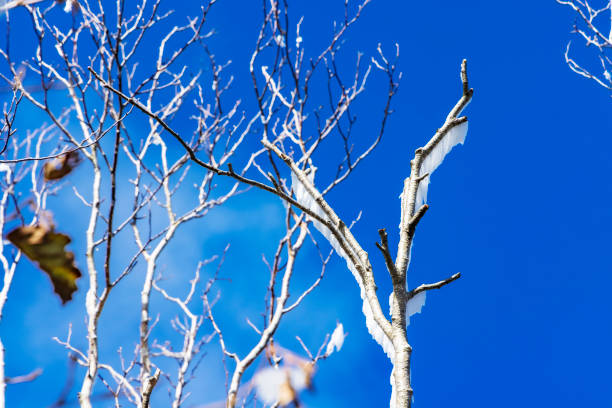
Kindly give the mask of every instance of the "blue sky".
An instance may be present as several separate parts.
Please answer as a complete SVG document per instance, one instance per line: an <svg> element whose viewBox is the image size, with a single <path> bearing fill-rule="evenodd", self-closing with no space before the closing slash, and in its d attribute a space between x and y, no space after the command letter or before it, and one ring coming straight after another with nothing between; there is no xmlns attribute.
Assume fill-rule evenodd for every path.
<svg viewBox="0 0 612 408"><path fill-rule="evenodd" d="M609 347L612 331L610 286L612 282L610 251L611 209L612 101L608 92L571 72L562 59L575 16L553 1L441 1L437 2L374 0L347 36L345 59L352 62L357 51L374 56L378 42L390 51L396 41L401 48L400 68L404 75L387 130L380 146L328 200L342 217L349 220L364 211L354 231L372 258L381 297L385 298L391 287L375 245L378 228L386 227L395 248L399 211L398 197L414 150L428 141L460 95L459 64L466 57L474 99L465 113L471 119L465 145L454 150L432 177L428 199L431 208L418 228L409 275L409 285L433 282L461 271L462 279L430 295L422 314L413 317L408 338L414 349L412 371L416 408L465 407L609 406L609 368L612 363ZM217 310L235 349L243 353L254 339L243 317L258 318L267 278L260 254L271 255L282 226L282 205L264 193L250 192L235 199L226 207L185 228L179 240L167 252L164 262L180 283L182 269L189 273L198 260L218 252L230 241L232 245L222 272L233 281L220 283L221 297ZM335 257L321 286L280 327L278 342L299 352L296 334L315 349L339 319L348 333L344 348L319 366L314 391L303 396L308 407L376 407L388 405L390 363L365 329L357 286L341 260ZM65 337L68 321L74 322L76 343L85 345L82 335L84 285L71 304L64 307L50 293L49 284L37 270L24 267L17 276L0 327L0 334L7 350L6 374L19 375L41 366L45 373L33 383L8 386L8 407L41 407L54 401L65 381L66 354L50 337ZM247 66L260 18L258 4L218 1L210 20L217 32L210 45L219 61L231 59L236 92L252 103ZM110 358L120 344L130 352L137 335L136 316L111 317L139 302L133 293L143 275L133 274L118 291L101 329L113 334L102 350ZM304 14L304 47L321 45L330 35L332 19L342 17L342 1L314 0L293 6L293 20ZM199 370L201 377L191 385L194 403L214 401L222 396L224 379L218 365L218 347L213 341ZM356 136L368 140L380 115L384 78L371 81L367 97L359 106ZM305 249L294 284L302 288L318 276L315 251ZM58 224L77 235L80 225L73 212L57 210ZM576 58L593 62L593 55L575 41ZM338 156L320 157L321 171ZM157 402L163 407L166 384L161 384ZM160 306L170 317L175 311ZM241 227L231 220L241 217Z"/></svg>

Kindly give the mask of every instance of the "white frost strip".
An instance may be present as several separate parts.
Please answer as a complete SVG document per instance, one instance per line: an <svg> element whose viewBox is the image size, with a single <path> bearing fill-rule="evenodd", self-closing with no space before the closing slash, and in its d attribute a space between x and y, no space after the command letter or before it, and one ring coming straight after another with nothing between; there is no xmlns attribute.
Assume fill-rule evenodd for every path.
<svg viewBox="0 0 612 408"><path fill-rule="evenodd" d="M442 162L447 154L458 144L462 144L464 143L468 128L468 123L467 121L451 128L447 133L425 158L422 162L419 175L429 173L429 176L422 180L419 184L415 205L415 209L420 208L427 200L428 185L429 185L431 175Z"/></svg>
<svg viewBox="0 0 612 408"><path fill-rule="evenodd" d="M335 351L340 351L343 345L345 336L342 323L338 323L335 329L332 334L329 342L327 345L325 355L327 357Z"/></svg>
<svg viewBox="0 0 612 408"><path fill-rule="evenodd" d="M422 308L425 304L426 298L426 292L424 291L419 293L412 298L408 301L406 306L407 310L406 309L407 319L407 325L409 325L411 316L417 313L421 313Z"/></svg>
<svg viewBox="0 0 612 408"><path fill-rule="evenodd" d="M366 326L368 331L378 344L380 344L391 361L393 361L395 352L391 339L389 339L375 320L370 306L368 301L365 297L365 291L361 277L349 257L341 247L338 241L329 230L326 226L315 220L312 220L313 224L318 231L325 237L336 252L340 256L346 261L347 266L352 273L360 288L360 295L363 302L362 310L366 320ZM297 201L305 207L309 209L324 219L328 219L322 209L304 187L292 171L291 175L292 187ZM310 172L307 176L313 187L316 168L311 167Z"/></svg>
<svg viewBox="0 0 612 408"><path fill-rule="evenodd" d="M425 304L426 300L426 292L420 292L415 296L408 301L406 307L406 315L407 325L410 325L410 317L417 313L421 313L422 308ZM393 291L389 297L390 314L392 314L391 311L394 298Z"/></svg>

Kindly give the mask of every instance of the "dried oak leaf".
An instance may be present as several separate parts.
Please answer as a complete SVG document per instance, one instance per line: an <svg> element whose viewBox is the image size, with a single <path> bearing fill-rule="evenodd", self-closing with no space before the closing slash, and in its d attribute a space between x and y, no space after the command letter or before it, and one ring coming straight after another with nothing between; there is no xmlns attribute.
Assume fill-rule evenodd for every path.
<svg viewBox="0 0 612 408"><path fill-rule="evenodd" d="M71 151L45 163L43 167L43 173L45 181L57 180L62 178L71 172L81 161L80 157L77 151Z"/></svg>
<svg viewBox="0 0 612 408"><path fill-rule="evenodd" d="M76 280L82 275L78 268L74 265L74 254L65 250L65 246L72 241L67 235L55 232L51 229L39 225L37 226L25 226L16 228L7 235L8 240L21 250L30 260L37 263L40 268L48 274L54 287L54 291L60 296L63 304L72 299L72 295L77 289Z"/></svg>

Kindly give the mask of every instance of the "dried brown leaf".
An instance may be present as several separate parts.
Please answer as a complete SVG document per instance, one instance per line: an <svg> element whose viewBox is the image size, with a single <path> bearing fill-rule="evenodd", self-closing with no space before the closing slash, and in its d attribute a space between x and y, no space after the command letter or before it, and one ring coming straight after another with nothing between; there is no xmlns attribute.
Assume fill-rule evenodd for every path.
<svg viewBox="0 0 612 408"><path fill-rule="evenodd" d="M68 174L80 163L81 159L77 151L71 151L45 163L43 167L43 173L45 181L57 180L62 178Z"/></svg>
<svg viewBox="0 0 612 408"><path fill-rule="evenodd" d="M291 382L289 374L287 372L285 381L280 385L278 392L278 401L280 405L284 406L288 405L293 402L297 400L297 393L291 384Z"/></svg>
<svg viewBox="0 0 612 408"><path fill-rule="evenodd" d="M72 241L70 237L64 234L54 232L53 230L43 226L38 225L36 226L29 226L19 227L10 232L7 236L8 240L21 250L30 260L37 263L40 268L48 274L54 287L54 291L59 295L63 304L72 299L72 295L77 289L76 280L82 275L78 268L74 265L74 253L65 250L65 246Z"/></svg>

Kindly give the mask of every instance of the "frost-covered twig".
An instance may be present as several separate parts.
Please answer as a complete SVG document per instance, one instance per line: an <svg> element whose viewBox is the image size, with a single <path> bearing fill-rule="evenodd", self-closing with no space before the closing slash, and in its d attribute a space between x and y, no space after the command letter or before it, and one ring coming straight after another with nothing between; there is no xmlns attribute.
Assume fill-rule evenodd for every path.
<svg viewBox="0 0 612 408"><path fill-rule="evenodd" d="M571 40L567 45L564 56L567 64L573 72L583 77L591 80L609 91L612 91L612 1L608 0L600 7L593 7L589 0L557 0L557 3L570 7L575 13L577 20L573 25L572 32L582 39L587 47L596 48L598 62L583 65L570 56L570 52Z"/></svg>
<svg viewBox="0 0 612 408"><path fill-rule="evenodd" d="M5 245L5 237L11 229L15 227L11 221L17 219L21 224L34 225L45 215L47 198L50 191L47 185L39 180L40 166L36 163L17 163L11 164L1 163L0 168L0 187L2 191L0 198L0 265L3 273L2 286L0 293L0 323L17 268L23 258L21 250L15 252L14 247ZM39 153L43 145L48 139L52 133L52 127L45 125L31 132L19 139L13 137L14 120L19 106L19 99L14 92L12 103L3 108L3 118L1 122L0 135L6 139L6 143L0 154L0 158L14 158L24 154ZM5 392L6 384L18 382L18 377L13 377L13 381L5 374L5 350L4 345L0 339L0 407L5 406ZM24 215L20 208L25 200L19 195L22 189L29 190L32 194L31 203L33 210L30 215ZM27 376L21 380L29 381ZM38 373L30 378L37 378Z"/></svg>
<svg viewBox="0 0 612 408"><path fill-rule="evenodd" d="M382 310L369 255L328 199L326 194L343 182L373 151L381 141L401 75L397 71L398 45L389 59L378 45L373 59L354 57L354 72L346 77L346 62L340 52L347 33L355 25L370 0L363 0L354 6L345 1L345 18L335 25L330 41L308 59L309 43L300 36L302 20L291 27L287 1L263 1L263 19L249 66L256 101L256 112L242 112L240 101L227 102L226 92L234 78L225 74L228 63L218 63L206 40L214 32L205 30L208 13L215 0L204 2L195 17L175 26L160 10L160 0L146 0L128 7L123 2L82 2L82 13L74 17L72 26L56 24L50 7L29 6L17 11L30 13L35 41L29 53L38 57L27 61L14 61L9 49L0 50L0 59L6 67L0 76L15 92L15 101L22 101L45 115L58 134L56 148L8 158L12 166L32 165L59 152L78 151L84 156L89 192L75 187L78 202L84 204L90 218L81 240L85 242L86 329L87 345L81 352L68 341L62 343L86 368L79 395L81 408L92 408L92 391L98 386L107 387L117 407L129 404L146 408L161 377L173 386L172 406L179 407L189 393L186 388L200 347L213 335L198 338L198 329L208 319L222 347L229 385L226 406L233 407L239 403L239 391L252 386L253 380L240 387L247 368L274 347L274 337L283 317L301 304L320 283L328 261L322 259L321 275L294 298L289 297L290 278L297 271L296 257L307 236L319 239L314 227L346 263L359 288L367 328L395 365L393 402L404 408L410 404L409 351L405 333L408 317L423 303L425 291L445 285L449 280L407 291L406 276L412 240L418 222L428 209L425 191L431 175L454 144L462 141L465 119L457 117L471 98L463 65L464 95L433 139L418 152L402 200L400 247L394 263L385 232L379 245L393 282L391 322ZM187 297L173 297L153 279L159 274L170 245L186 222L199 219L241 192L242 185L258 187L284 201L286 235L280 239L270 270L262 328L252 325L259 338L244 357L229 350L229 343L212 313L213 303L204 292L204 311L198 315L190 305L198 279L191 282ZM110 333L99 331L107 304L132 271L141 271L139 331L133 361L113 364L100 352ZM382 74L387 83L375 133L356 145L355 140L360 134L355 107L372 76ZM179 308L184 320L173 320L184 346L178 349L156 340L154 289ZM334 176L324 184L315 183L316 161L335 137L339 147ZM295 378L310 378L316 362L342 347L343 327L338 325L329 343L307 362ZM206 68L194 71L182 64L190 49L201 46L196 52L208 57ZM237 153L248 135L259 134L263 144L245 155ZM179 364L176 373L155 371L161 358L174 358ZM4 122L7 149L20 140L9 120ZM138 56L154 48L156 53L153 64L139 64ZM35 188L35 207L44 209L45 195ZM48 102L58 99L50 93L59 92L69 108ZM272 350L267 357L277 371L279 356ZM322 99L315 80L321 75L325 95ZM160 35L153 47L147 42L153 32ZM35 92L27 82L33 78L40 83ZM183 150L172 149L174 138ZM4 300L0 291L0 315ZM296 402L295 387L290 399Z"/></svg>
<svg viewBox="0 0 612 408"><path fill-rule="evenodd" d="M193 73L180 64L182 56L213 33L205 31L208 12L215 1L204 2L197 16L180 25L170 25L155 49L159 49L154 66L145 68L135 57L150 45L145 42L152 30L165 23L171 13L161 14L159 0L152 0L126 9L122 3L82 2L82 13L75 17L74 26L61 28L54 24L49 8L25 7L32 20L32 32L36 40L30 53L39 57L31 61L14 61L9 49L0 50L0 56L6 64L8 73L0 73L2 79L33 108L41 110L52 121L52 128L64 136L57 150L3 157L10 166L23 163L39 169L37 162L78 151L85 157L90 173L88 196L77 195L89 213L87 229L84 234L87 284L86 306L88 347L81 361L88 366L78 395L81 407L91 407L91 396L102 365L111 375L104 383L116 396L129 385L138 388L138 393L129 392L129 400L142 406L153 374L149 348L151 328L150 319L150 297L154 273L163 250L175 236L180 225L202 217L241 191L237 182L219 189L211 173L202 174L200 183L191 190L185 185L190 163L187 153L177 158L170 154L162 135L163 127L158 121L150 119L148 133L140 127L133 133L130 117L134 104L118 98L105 84L121 93L137 95L145 100L144 105L162 121L171 121L184 105L193 105L194 141L189 145L193 152L203 152L217 166L226 166L248 134L254 119L246 121L238 112L239 100L228 110L221 98L227 87L220 67L211 59L216 87L214 104L210 104L203 95L202 88L209 89L200 72ZM142 364L136 387L120 370L101 362L99 322L111 293L144 257L146 265L141 301L140 360ZM125 251L114 251L126 228L131 227L138 247L124 259ZM169 222L156 231L151 231L152 219L151 209L154 205L162 208ZM185 189L198 199L185 211L185 200L180 198L181 214L175 214L176 196ZM51 102L51 92L61 92L69 103L68 109ZM1 130L7 133L7 145L14 131L9 120ZM38 80L41 86L34 91L26 81ZM79 62L87 60L98 78ZM111 26L103 17L110 14L116 16ZM118 193L131 185L134 195ZM115 209L131 206L133 210L126 213ZM84 43L93 40L95 48Z"/></svg>
<svg viewBox="0 0 612 408"><path fill-rule="evenodd" d="M425 290L415 293L409 298L406 291L407 271L410 260L412 243L416 226L429 207L425 203L427 199L427 189L431 175L441 163L446 155L455 145L463 143L467 130L467 117L458 117L471 100L474 91L469 86L467 74L467 64L464 59L461 66L462 96L450 112L444 123L424 147L417 149L411 163L410 177L405 180L401 200L400 240L393 273L398 274L393 279L393 293L390 299L393 331L393 345L395 350L392 386L391 407L411 407L413 391L411 386L410 367L411 347L407 341L406 330L408 319L412 313L419 312L425 300Z"/></svg>
<svg viewBox="0 0 612 408"><path fill-rule="evenodd" d="M195 276L191 281L189 290L187 294L183 299L169 295L165 289L159 287L157 283L153 280L153 287L167 300L177 305L181 311L187 318L187 324L179 324L179 317L175 319L175 326L183 338L183 348L179 351L173 351L165 345L153 345L160 351L152 355L158 355L175 359L178 364L176 379L174 386L175 390L172 402L172 408L178 408L184 401L184 391L189 379L186 374L191 367L194 357L199 353L202 345L209 342L212 336L208 336L203 339L198 340L198 335L204 319L204 315L199 315L191 311L189 305L193 298L197 286L200 281L200 268L204 263L199 264ZM205 295L210 288L215 279L212 279L207 286ZM213 257L207 263L211 262L217 257Z"/></svg>
<svg viewBox="0 0 612 408"><path fill-rule="evenodd" d="M296 255L303 243L307 235L307 229L300 221L295 227L289 230L286 237L289 240L287 244L287 259L282 279L281 288L281 292L276 300L275 309L270 317L269 323L262 333L256 345L252 347L245 357L241 358L236 357L236 365L233 372L231 380L226 404L227 408L234 408L237 402L237 396L240 383L245 371L255 360L268 345L275 333L285 312L285 305L289 298L289 287L294 270ZM295 242L291 242L291 236L296 229L300 230Z"/></svg>

